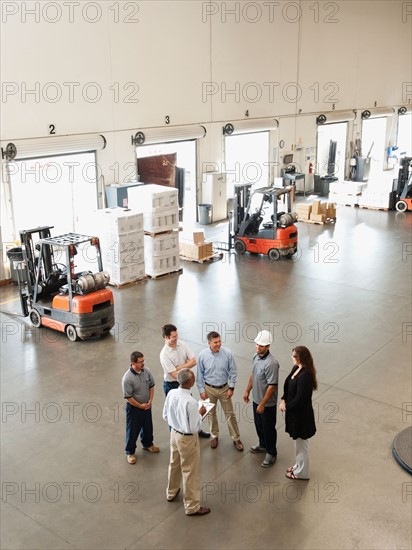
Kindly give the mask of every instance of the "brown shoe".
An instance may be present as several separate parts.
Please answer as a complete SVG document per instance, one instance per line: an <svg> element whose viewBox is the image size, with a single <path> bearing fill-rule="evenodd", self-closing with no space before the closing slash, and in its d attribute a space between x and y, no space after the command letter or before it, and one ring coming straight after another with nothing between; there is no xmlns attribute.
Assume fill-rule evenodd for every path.
<svg viewBox="0 0 412 550"><path fill-rule="evenodd" d="M237 440L233 442L235 446L238 451L243 451L244 449L244 447L241 441L239 440Z"/></svg>
<svg viewBox="0 0 412 550"><path fill-rule="evenodd" d="M193 516L199 516L204 515L210 513L211 509L209 507L205 507L201 506L200 507L197 512L196 512L192 514L188 514L188 515Z"/></svg>
<svg viewBox="0 0 412 550"><path fill-rule="evenodd" d="M216 449L218 445L218 437L213 437L211 440L210 445L212 449Z"/></svg>
<svg viewBox="0 0 412 550"><path fill-rule="evenodd" d="M143 447L143 449L152 453L157 453L161 450L160 449L159 447L152 444L150 447Z"/></svg>
<svg viewBox="0 0 412 550"><path fill-rule="evenodd" d="M135 464L136 462L136 456L134 455L126 455L127 460L129 464Z"/></svg>

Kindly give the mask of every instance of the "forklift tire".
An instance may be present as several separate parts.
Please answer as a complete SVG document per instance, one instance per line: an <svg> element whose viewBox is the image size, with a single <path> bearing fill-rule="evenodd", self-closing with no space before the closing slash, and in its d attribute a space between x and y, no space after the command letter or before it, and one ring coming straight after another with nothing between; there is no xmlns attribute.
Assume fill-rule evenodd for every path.
<svg viewBox="0 0 412 550"><path fill-rule="evenodd" d="M404 212L406 211L408 207L407 203L401 200L400 200L396 203L395 207L398 212Z"/></svg>
<svg viewBox="0 0 412 550"><path fill-rule="evenodd" d="M237 240L234 245L234 247L235 251L239 254L244 254L246 250L246 246L244 242L240 240Z"/></svg>
<svg viewBox="0 0 412 550"><path fill-rule="evenodd" d="M38 328L41 327L41 317L38 311L34 309L32 310L31 311L29 316L30 318L30 320L34 327Z"/></svg>
<svg viewBox="0 0 412 550"><path fill-rule="evenodd" d="M71 342L75 342L78 338L77 332L74 326L72 325L68 325L66 328L66 334L68 338Z"/></svg>
<svg viewBox="0 0 412 550"><path fill-rule="evenodd" d="M275 249L270 249L268 253L269 258L270 260L275 261L279 260L280 256L280 254L279 250Z"/></svg>

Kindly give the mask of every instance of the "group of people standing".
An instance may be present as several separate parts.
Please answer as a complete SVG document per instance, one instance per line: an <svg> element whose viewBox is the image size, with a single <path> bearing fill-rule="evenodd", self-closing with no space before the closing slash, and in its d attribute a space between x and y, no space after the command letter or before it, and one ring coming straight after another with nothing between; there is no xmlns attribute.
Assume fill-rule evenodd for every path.
<svg viewBox="0 0 412 550"><path fill-rule="evenodd" d="M161 328L165 343L159 357L164 373L163 389L166 397L163 410L163 417L170 429L170 457L166 498L170 502L175 500L183 483L183 500L186 515L204 515L210 512L210 508L200 505L200 454L199 437L210 438L210 448L217 449L219 442L219 426L217 418L217 406L219 402L226 417L229 431L235 449L240 452L244 450L232 402L237 380L237 367L231 351L222 345L220 334L213 331L207 335L208 347L200 352L197 360L187 344L180 340L176 326L167 323ZM284 390L280 402L280 410L285 416L285 430L295 441L295 464L287 469L286 476L291 479L309 480L309 439L316 431L312 401L312 392L317 389L316 371L310 351L305 346L298 346L292 350L293 367L284 384ZM253 366L243 398L248 404L252 393L253 416L259 443L250 448L251 453L263 453L262 468L270 468L277 460L277 437L276 422L279 364L269 350L274 338L269 331L263 330L255 337L256 352L253 358ZM153 442L153 427L151 411L155 382L149 369L144 366L144 355L137 351L131 354L131 366L122 378L123 395L126 400L126 458L131 465L136 463L135 451L139 433L143 449L153 453L159 452L159 448ZM211 433L204 432L201 428L201 421L207 415ZM191 391L196 382L201 399L199 403L192 395ZM208 412L206 406L213 405Z"/></svg>

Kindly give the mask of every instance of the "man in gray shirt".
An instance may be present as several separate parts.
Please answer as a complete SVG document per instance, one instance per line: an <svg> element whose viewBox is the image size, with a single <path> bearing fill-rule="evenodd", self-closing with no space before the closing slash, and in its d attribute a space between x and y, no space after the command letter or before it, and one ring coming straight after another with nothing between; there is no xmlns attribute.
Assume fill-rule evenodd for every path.
<svg viewBox="0 0 412 550"><path fill-rule="evenodd" d="M266 468L271 466L275 463L277 455L276 444L277 440L276 423L276 410L279 364L270 353L269 349L273 339L269 331L260 331L255 340L256 346L256 353L253 359L253 370L243 398L245 403L249 403L249 394L252 389L253 403L253 410L255 426L259 441L257 445L251 447L251 452L258 453L266 453L265 457L260 466Z"/></svg>
<svg viewBox="0 0 412 550"><path fill-rule="evenodd" d="M144 366L144 357L141 352L137 351L131 353L130 359L131 365L122 378L122 388L124 397L127 401L126 406L126 446L125 450L128 464L136 464L136 459L135 452L137 439L140 433L143 449L156 454L161 449L153 444L153 428L151 408L153 399L155 382L149 369Z"/></svg>

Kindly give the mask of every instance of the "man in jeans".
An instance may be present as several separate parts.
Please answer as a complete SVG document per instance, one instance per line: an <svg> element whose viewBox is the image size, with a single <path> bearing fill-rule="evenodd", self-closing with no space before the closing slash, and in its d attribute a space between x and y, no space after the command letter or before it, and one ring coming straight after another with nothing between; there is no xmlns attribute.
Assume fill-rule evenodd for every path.
<svg viewBox="0 0 412 550"><path fill-rule="evenodd" d="M165 343L160 354L160 362L164 372L164 381L163 386L165 395L167 397L169 390L179 388L179 383L177 379L178 373L184 369L193 369L196 365L196 359L193 353L184 341L180 341L176 326L172 324L167 324L162 327L162 333ZM199 434L200 437L209 438L210 434L200 429Z"/></svg>
<svg viewBox="0 0 412 550"><path fill-rule="evenodd" d="M231 438L235 447L239 451L243 451L244 448L240 438L238 426L231 399L233 395L237 377L237 367L232 354L228 348L222 347L221 338L219 333L212 331L207 336L209 347L200 353L198 359L198 372L197 383L200 395L203 400L209 398L211 403L217 404L218 400L220 402L226 417ZM219 428L215 406L208 414L212 439L210 445L212 449L216 449L218 445Z"/></svg>
<svg viewBox="0 0 412 550"><path fill-rule="evenodd" d="M160 449L153 444L153 428L151 407L153 399L155 382L149 369L144 366L144 356L140 351L134 351L130 355L131 366L124 375L122 379L122 388L124 397L127 401L126 406L126 446L125 450L128 464L136 464L136 458L135 454L137 439L140 433L143 449L153 453L158 453Z"/></svg>

